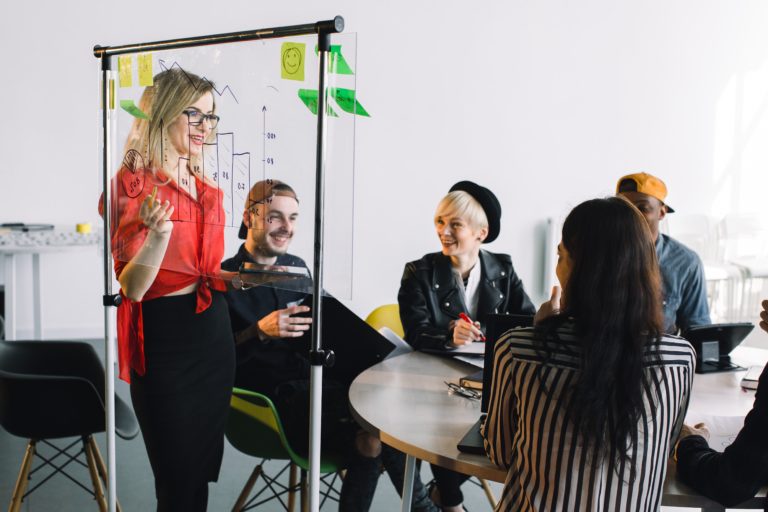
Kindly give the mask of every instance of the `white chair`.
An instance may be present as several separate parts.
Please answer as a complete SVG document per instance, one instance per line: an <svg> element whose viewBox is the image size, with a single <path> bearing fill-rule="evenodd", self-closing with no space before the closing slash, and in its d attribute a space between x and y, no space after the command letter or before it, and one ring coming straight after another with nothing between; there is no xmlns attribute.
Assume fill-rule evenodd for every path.
<svg viewBox="0 0 768 512"><path fill-rule="evenodd" d="M726 261L722 257L718 235L717 222L712 217L702 214L684 214L676 213L666 217L666 226L668 234L688 247L698 254L702 261L707 285L708 301L711 315L713 322L737 321L740 317L741 298L744 287L744 275L742 268Z"/></svg>
<svg viewBox="0 0 768 512"><path fill-rule="evenodd" d="M718 225L718 233L720 244L720 248L723 260L732 263L740 268L745 280L742 297L739 320L746 319L752 320L759 306L759 293L762 287L762 281L768 277L768 223L758 214L731 214L725 216Z"/></svg>

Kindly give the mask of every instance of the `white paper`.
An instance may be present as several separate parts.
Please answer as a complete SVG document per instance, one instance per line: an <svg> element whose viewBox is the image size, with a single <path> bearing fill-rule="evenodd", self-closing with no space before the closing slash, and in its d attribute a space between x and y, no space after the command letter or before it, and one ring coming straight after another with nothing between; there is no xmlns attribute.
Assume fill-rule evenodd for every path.
<svg viewBox="0 0 768 512"><path fill-rule="evenodd" d="M485 342L473 342L468 344L459 346L459 347L450 351L450 353L455 354L464 354L468 355L471 354L483 356L485 349Z"/></svg>
<svg viewBox="0 0 768 512"><path fill-rule="evenodd" d="M391 343L396 347L389 353L385 359L406 353L411 352L413 349L407 342L388 327L381 327L378 331Z"/></svg>

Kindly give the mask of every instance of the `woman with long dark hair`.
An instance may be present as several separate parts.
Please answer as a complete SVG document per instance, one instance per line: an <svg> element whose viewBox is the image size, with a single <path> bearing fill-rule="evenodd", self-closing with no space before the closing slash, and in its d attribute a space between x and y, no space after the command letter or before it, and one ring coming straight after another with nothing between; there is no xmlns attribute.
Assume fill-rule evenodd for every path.
<svg viewBox="0 0 768 512"><path fill-rule="evenodd" d="M557 276L563 289L539 310L536 327L509 331L497 342L488 417L483 429L489 458L510 471L497 510L531 511L535 510L654 511L660 507L667 460L685 416L694 372L694 352L687 340L663 335L660 275L650 231L639 210L622 198L588 200L573 209L565 221L558 250Z"/></svg>

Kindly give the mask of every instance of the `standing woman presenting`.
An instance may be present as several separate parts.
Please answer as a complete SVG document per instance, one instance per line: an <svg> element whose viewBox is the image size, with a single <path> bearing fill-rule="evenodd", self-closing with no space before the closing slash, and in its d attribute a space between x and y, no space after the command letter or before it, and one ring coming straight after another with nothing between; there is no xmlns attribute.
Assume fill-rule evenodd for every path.
<svg viewBox="0 0 768 512"><path fill-rule="evenodd" d="M224 250L222 192L201 173L203 144L213 136L217 123L212 82L179 69L171 69L154 76L154 85L145 88L139 106L149 119L136 118L126 144L126 159L112 182L111 239L116 274L123 298L117 317L120 378L130 382L132 399L155 478L155 488L159 511L203 511L207 508L208 482L217 480L223 453L223 438L234 374L234 347L226 303L222 294L227 285L217 277Z"/></svg>
<svg viewBox="0 0 768 512"><path fill-rule="evenodd" d="M462 181L454 185L438 205L434 219L436 232L441 244L441 252L427 254L420 259L406 264L398 296L401 318L407 342L417 349L434 349L450 351L462 345L483 340L485 320L488 314L506 314L533 315L535 310L515 272L509 255L492 253L481 249L482 244L494 241L500 232L501 205L495 195L488 189L469 181ZM432 464L436 487L430 492L432 500L445 511L457 512L462 510L463 497L460 488L467 476Z"/></svg>

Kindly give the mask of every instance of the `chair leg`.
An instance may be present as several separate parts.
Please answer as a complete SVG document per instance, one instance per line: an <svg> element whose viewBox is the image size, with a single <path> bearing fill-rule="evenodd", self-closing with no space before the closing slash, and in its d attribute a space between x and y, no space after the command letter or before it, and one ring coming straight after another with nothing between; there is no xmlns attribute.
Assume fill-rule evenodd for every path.
<svg viewBox="0 0 768 512"><path fill-rule="evenodd" d="M108 512L108 506L105 498L101 481L98 472L96 460L92 447L89 441L90 436L83 437L83 443L87 461L88 468L92 482L96 500L99 506L100 512Z"/></svg>
<svg viewBox="0 0 768 512"><path fill-rule="evenodd" d="M302 469L300 473L300 508L301 512L308 512L307 474L306 470Z"/></svg>
<svg viewBox="0 0 768 512"><path fill-rule="evenodd" d="M14 489L9 507L9 512L18 512L20 509L24 494L25 493L29 478L29 474L34 456L36 447L36 441L31 439L30 439L27 445L20 469Z"/></svg>
<svg viewBox="0 0 768 512"><path fill-rule="evenodd" d="M288 511L292 512L294 511L297 480L297 466L291 461L289 472L289 483L288 506Z"/></svg>
<svg viewBox="0 0 768 512"><path fill-rule="evenodd" d="M234 506L233 507L232 512L238 512L242 510L257 480L259 476L263 474L263 470L261 465L259 463L254 469L241 492Z"/></svg>
<svg viewBox="0 0 768 512"><path fill-rule="evenodd" d="M495 510L497 503L496 499L486 479L478 478L489 502L491 506L491 508Z"/></svg>
<svg viewBox="0 0 768 512"><path fill-rule="evenodd" d="M89 443L93 452L99 474L100 474L101 478L105 485L105 488L108 487L108 480L106 468L104 461L99 448L93 436L89 436ZM119 501L116 500L116 508L117 512L122 512L122 510Z"/></svg>

